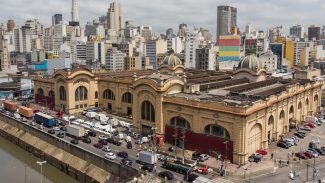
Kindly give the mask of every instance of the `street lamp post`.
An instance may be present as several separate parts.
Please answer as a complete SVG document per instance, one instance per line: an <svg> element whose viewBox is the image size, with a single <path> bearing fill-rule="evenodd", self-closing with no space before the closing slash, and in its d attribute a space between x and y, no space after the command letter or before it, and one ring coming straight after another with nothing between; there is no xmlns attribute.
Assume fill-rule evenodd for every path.
<svg viewBox="0 0 325 183"><path fill-rule="evenodd" d="M226 141L222 143L225 144L226 148L226 152L225 163L225 169L224 176L226 176L226 172L227 164L228 156L227 158L228 150L227 145L229 141Z"/></svg>
<svg viewBox="0 0 325 183"><path fill-rule="evenodd" d="M42 168L43 164L47 162L48 161L38 161L36 162L39 166L40 164L41 170L41 183L43 183L43 175Z"/></svg>
<svg viewBox="0 0 325 183"><path fill-rule="evenodd" d="M158 129L155 127L150 128L152 129L153 133L153 143L154 153L156 156L156 144L155 131Z"/></svg>

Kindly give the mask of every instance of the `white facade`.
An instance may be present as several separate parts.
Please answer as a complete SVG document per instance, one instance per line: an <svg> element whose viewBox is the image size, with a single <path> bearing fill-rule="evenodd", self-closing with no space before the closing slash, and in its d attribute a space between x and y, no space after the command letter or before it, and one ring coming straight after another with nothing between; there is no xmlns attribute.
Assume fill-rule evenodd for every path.
<svg viewBox="0 0 325 183"><path fill-rule="evenodd" d="M185 68L195 68L196 66L196 49L200 47L199 46L203 40L204 39L198 31L194 31L194 33L187 32L186 34L185 43L185 49L184 47L185 53Z"/></svg>
<svg viewBox="0 0 325 183"><path fill-rule="evenodd" d="M31 52L31 32L29 28L25 27L20 27L22 28L15 28L14 30L14 34L15 50L21 53L30 52Z"/></svg>
<svg viewBox="0 0 325 183"><path fill-rule="evenodd" d="M305 48L310 46L310 43L308 42L295 42L294 45L294 65L298 65L300 64L301 52Z"/></svg>
<svg viewBox="0 0 325 183"><path fill-rule="evenodd" d="M53 45L52 49L55 50L59 50L61 45L63 44L64 40L67 36L67 25L63 24L59 24L54 26L53 27L53 38L52 36L53 41Z"/></svg>
<svg viewBox="0 0 325 183"><path fill-rule="evenodd" d="M117 71L120 70L124 70L124 59L126 56L126 54L120 51L115 48L112 48L108 50L106 57L106 61L105 68L109 70Z"/></svg>
<svg viewBox="0 0 325 183"><path fill-rule="evenodd" d="M259 60L262 64L263 67L269 72L275 72L277 69L277 59L278 61L277 55L273 54L273 52L269 50L269 51L266 52L260 55Z"/></svg>
<svg viewBox="0 0 325 183"><path fill-rule="evenodd" d="M212 47L205 47L196 49L196 67L194 68L201 70L216 70L216 56L213 47L213 45L210 46Z"/></svg>
<svg viewBox="0 0 325 183"><path fill-rule="evenodd" d="M183 43L180 37L174 37L172 38L168 38L167 41L167 50L172 49L173 49L175 53L181 53L183 50Z"/></svg>
<svg viewBox="0 0 325 183"><path fill-rule="evenodd" d="M79 22L79 14L78 5L78 1L76 0L72 0L72 3L71 16L73 22Z"/></svg>
<svg viewBox="0 0 325 183"><path fill-rule="evenodd" d="M86 62L90 63L99 62L103 65L105 64L105 46L104 42L87 42L86 47Z"/></svg>
<svg viewBox="0 0 325 183"><path fill-rule="evenodd" d="M122 10L120 3L113 2L112 4L111 2L109 9L108 8L107 19L107 28L110 29L117 31L119 31L124 28L124 21L123 17Z"/></svg>

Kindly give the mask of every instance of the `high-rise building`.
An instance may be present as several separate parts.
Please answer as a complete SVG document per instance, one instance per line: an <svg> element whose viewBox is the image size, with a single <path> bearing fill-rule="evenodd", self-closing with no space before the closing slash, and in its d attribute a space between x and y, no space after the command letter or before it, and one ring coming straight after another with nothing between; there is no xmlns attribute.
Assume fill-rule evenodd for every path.
<svg viewBox="0 0 325 183"><path fill-rule="evenodd" d="M124 59L126 56L126 54L118 50L116 50L118 49L114 47L109 49L106 55L106 61L105 68L109 70L117 71L119 70L123 70L125 69L124 64Z"/></svg>
<svg viewBox="0 0 325 183"><path fill-rule="evenodd" d="M52 26L59 24L61 24L59 23L63 21L63 17L62 14L56 14L52 16Z"/></svg>
<svg viewBox="0 0 325 183"><path fill-rule="evenodd" d="M105 49L104 42L90 41L91 42L87 42L86 47L86 62L90 64L91 65L95 64L99 64L99 63L103 65L105 64Z"/></svg>
<svg viewBox="0 0 325 183"><path fill-rule="evenodd" d="M78 5L78 1L76 0L72 0L72 5L71 14L72 22L79 22L79 14Z"/></svg>
<svg viewBox="0 0 325 183"><path fill-rule="evenodd" d="M213 51L213 45L209 45L211 46L203 46L197 49L196 50L196 69L203 70L216 70L216 57L214 52Z"/></svg>
<svg viewBox="0 0 325 183"><path fill-rule="evenodd" d="M231 29L234 27L237 27L237 8L229 6L218 6L217 13L217 35L216 33L217 43L219 40L219 36L225 35L229 35L231 33Z"/></svg>
<svg viewBox="0 0 325 183"><path fill-rule="evenodd" d="M198 49L201 43L204 39L202 35L198 30L194 30L193 32L188 32L186 33L184 49L185 53L185 67L188 68L196 68L196 49Z"/></svg>
<svg viewBox="0 0 325 183"><path fill-rule="evenodd" d="M321 29L320 26L313 25L309 27L308 28L308 40L310 41L315 40L319 40L320 38Z"/></svg>
<svg viewBox="0 0 325 183"><path fill-rule="evenodd" d="M117 31L119 31L124 28L124 21L122 12L122 8L120 4L121 3L112 2L114 3L111 3L107 13L107 28L110 29Z"/></svg>
<svg viewBox="0 0 325 183"><path fill-rule="evenodd" d="M7 21L7 31L9 32L13 31L14 27L15 29L15 24L14 20L11 19Z"/></svg>
<svg viewBox="0 0 325 183"><path fill-rule="evenodd" d="M303 39L304 35L304 28L300 25L297 25L290 27L290 36L295 39Z"/></svg>
<svg viewBox="0 0 325 183"><path fill-rule="evenodd" d="M282 63L284 56L284 44L282 43L271 43L270 45L270 49L274 55L275 54L277 57L277 69L281 69Z"/></svg>
<svg viewBox="0 0 325 183"><path fill-rule="evenodd" d="M167 51L167 41L166 41L162 39L157 39L159 40L150 40L146 42L146 56L150 58L150 65L154 68L152 69L156 69L158 68L157 55L161 53L166 53Z"/></svg>
<svg viewBox="0 0 325 183"><path fill-rule="evenodd" d="M262 64L263 68L267 69L266 70L266 71L271 72L275 72L277 70L278 66L277 67L278 60L278 56L274 54L271 50L268 50L268 51L260 55L259 59Z"/></svg>
<svg viewBox="0 0 325 183"><path fill-rule="evenodd" d="M187 24L182 23L182 24L179 25L178 36L181 38L185 38L187 30Z"/></svg>
<svg viewBox="0 0 325 183"><path fill-rule="evenodd" d="M151 39L152 35L152 27L148 26L139 26L139 30L141 37L143 37L147 40Z"/></svg>
<svg viewBox="0 0 325 183"><path fill-rule="evenodd" d="M15 45L15 50L18 52L22 53L31 52L32 43L31 36L31 28L26 26L22 26L22 27L14 29L14 35L15 41L14 39Z"/></svg>
<svg viewBox="0 0 325 183"><path fill-rule="evenodd" d="M0 65L1 63L0 68L1 72L2 71L10 69L10 66L9 53L7 45L7 41L3 39L0 39Z"/></svg>
<svg viewBox="0 0 325 183"><path fill-rule="evenodd" d="M219 62L234 61L240 61L240 40L241 40L240 36L233 36L227 35L229 36L220 36L219 45L219 55L218 60Z"/></svg>

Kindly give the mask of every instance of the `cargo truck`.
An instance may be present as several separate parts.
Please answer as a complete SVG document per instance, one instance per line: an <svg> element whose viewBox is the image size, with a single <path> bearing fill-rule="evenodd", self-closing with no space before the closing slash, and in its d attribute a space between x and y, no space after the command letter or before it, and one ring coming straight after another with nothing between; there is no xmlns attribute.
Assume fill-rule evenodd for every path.
<svg viewBox="0 0 325 183"><path fill-rule="evenodd" d="M51 116L41 113L36 113L34 116L34 120L39 124L43 124L45 126L49 127L53 127L55 124L55 119Z"/></svg>
<svg viewBox="0 0 325 183"><path fill-rule="evenodd" d="M20 106L19 109L19 114L27 118L31 118L33 115L33 110L29 108L22 106Z"/></svg>
<svg viewBox="0 0 325 183"><path fill-rule="evenodd" d="M12 112L16 112L17 108L17 104L13 102L9 101L4 101L3 104L4 109Z"/></svg>
<svg viewBox="0 0 325 183"><path fill-rule="evenodd" d="M83 127L78 126L74 125L71 125L67 126L67 128L66 135L74 138L79 139L79 138L84 136L85 135L85 131Z"/></svg>
<svg viewBox="0 0 325 183"><path fill-rule="evenodd" d="M153 164L157 163L157 155L151 152L147 151L140 151L137 156L137 163L142 164L149 164L153 165Z"/></svg>
<svg viewBox="0 0 325 183"><path fill-rule="evenodd" d="M182 162L171 160L166 160L168 159L164 160L163 165L162 163L162 167L168 170L169 170L180 173L180 174L184 174L184 175L191 171L193 171L194 166L186 164L180 163Z"/></svg>

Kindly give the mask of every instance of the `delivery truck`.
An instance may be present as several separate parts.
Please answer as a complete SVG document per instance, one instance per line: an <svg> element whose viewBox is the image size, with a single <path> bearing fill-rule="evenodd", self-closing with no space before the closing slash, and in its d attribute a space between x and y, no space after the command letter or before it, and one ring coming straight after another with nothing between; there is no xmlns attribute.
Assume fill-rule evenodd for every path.
<svg viewBox="0 0 325 183"><path fill-rule="evenodd" d="M19 114L27 118L32 118L33 114L33 110L31 108L23 107L25 106L20 106L19 109Z"/></svg>
<svg viewBox="0 0 325 183"><path fill-rule="evenodd" d="M153 165L153 164L157 163L157 155L151 152L147 151L140 151L137 156L137 162L141 164L149 164Z"/></svg>
<svg viewBox="0 0 325 183"><path fill-rule="evenodd" d="M17 108L17 104L13 102L9 101L4 101L3 104L4 109L12 112L16 112Z"/></svg>
<svg viewBox="0 0 325 183"><path fill-rule="evenodd" d="M110 119L104 114L96 114L95 117L95 119L101 122L106 122Z"/></svg>
<svg viewBox="0 0 325 183"><path fill-rule="evenodd" d="M83 127L78 126L74 125L68 125L67 128L66 135L74 138L78 139L84 136L85 135L85 131Z"/></svg>
<svg viewBox="0 0 325 183"><path fill-rule="evenodd" d="M34 120L39 124L41 124L48 127L52 127L55 126L55 119L53 117L39 112L38 114L37 112L34 116Z"/></svg>

